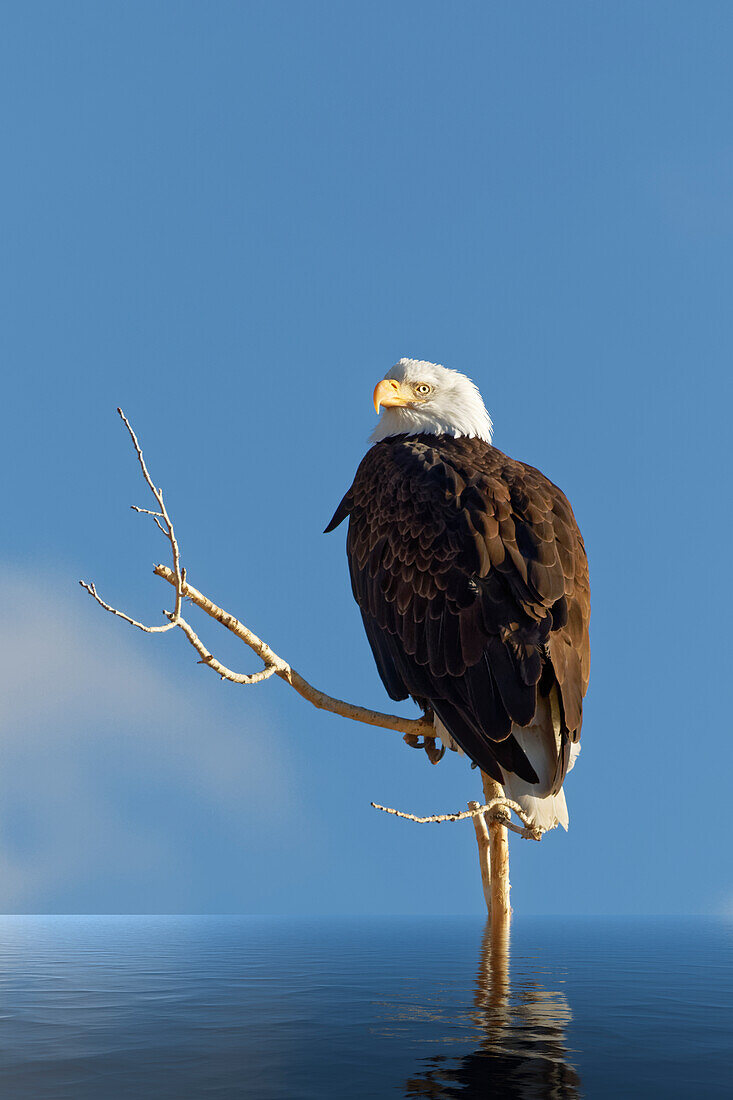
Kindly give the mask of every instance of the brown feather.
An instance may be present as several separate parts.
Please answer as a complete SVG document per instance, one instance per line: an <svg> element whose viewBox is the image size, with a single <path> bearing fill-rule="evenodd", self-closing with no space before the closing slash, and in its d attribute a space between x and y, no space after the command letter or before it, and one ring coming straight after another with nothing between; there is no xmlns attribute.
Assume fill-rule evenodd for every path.
<svg viewBox="0 0 733 1100"><path fill-rule="evenodd" d="M367 452L327 531L349 516L347 547L353 589L382 680L394 699L409 694L434 710L474 762L496 778L499 766L520 769L528 783L537 780L523 752L510 734L512 723L526 727L535 713L537 690L546 696L557 683L562 717L562 746L555 783L561 783L567 766L569 743L579 738L590 663L589 635L590 600L586 551L571 508L563 493L536 469L512 459L480 439L422 435L385 438Z"/></svg>

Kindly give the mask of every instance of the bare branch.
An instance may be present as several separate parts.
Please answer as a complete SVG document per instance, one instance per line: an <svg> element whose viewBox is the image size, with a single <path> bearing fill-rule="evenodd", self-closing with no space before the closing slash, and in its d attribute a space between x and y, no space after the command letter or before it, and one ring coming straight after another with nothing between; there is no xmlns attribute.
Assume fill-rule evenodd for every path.
<svg viewBox="0 0 733 1100"><path fill-rule="evenodd" d="M314 706L369 725L390 729L415 737L435 738L433 723L427 718L411 719L379 712L332 697L312 686L271 649L268 645L233 616L215 604L186 581L186 571L181 565L180 551L172 521L165 506L162 489L155 485L147 467L139 441L125 414L118 408L118 412L131 438L143 476L158 505L158 511L132 505L134 511L151 516L170 543L174 567L159 565L153 571L176 589L175 610L165 613L168 622L158 626L148 626L106 603L99 596L93 583L78 582L102 608L147 633L162 633L179 626L204 663L224 679L244 685L258 683L276 674ZM204 645L189 623L182 618L181 612L184 595L251 648L263 662L264 669L250 674L234 672L216 659Z"/></svg>
<svg viewBox="0 0 733 1100"><path fill-rule="evenodd" d="M131 505L131 510L136 511L134 512L150 515L150 516L164 518L162 513L143 508L135 505Z"/></svg>
<svg viewBox="0 0 733 1100"><path fill-rule="evenodd" d="M485 815L479 812L472 818L476 835L479 858L479 865L485 902L489 915L491 912L491 867L489 831ZM480 805L477 801L469 801L468 806L469 810L478 810Z"/></svg>
<svg viewBox="0 0 733 1100"><path fill-rule="evenodd" d="M147 633L161 633L167 631L177 624L170 623L157 626L147 626L106 603L98 595L94 584L85 582L80 580L78 584L90 594L101 607L110 613L122 619L131 625Z"/></svg>
<svg viewBox="0 0 733 1100"><path fill-rule="evenodd" d="M175 610L168 617L170 621L164 624L155 626L147 626L108 604L99 597L93 583L79 582L82 587L106 610L146 633L164 633L179 625L182 603L182 588L186 571L181 569L180 551L172 522L165 507L162 490L155 486L147 468L141 447L134 431L122 410L118 407L117 411L127 429L133 444L144 478L159 506L160 511L153 511L132 505L132 510L151 515L158 527L168 540L171 546L173 561L174 586L176 590ZM166 526L160 524L161 518Z"/></svg>
<svg viewBox="0 0 733 1100"><path fill-rule="evenodd" d="M500 924L510 918L511 913L510 896L508 830L508 814L502 818L497 814L487 816L489 839L489 857L491 869L490 891L491 895L489 910L493 927L496 921ZM505 800L505 793L500 783L482 770L481 775L485 804L498 800ZM537 829L536 839L541 839L541 830Z"/></svg>
<svg viewBox="0 0 733 1100"><path fill-rule="evenodd" d="M434 726L427 718L411 719L376 711L332 697L314 687L281 658L263 641L233 616L221 608L186 581L183 583L183 596L194 604L240 639L256 653L267 667L274 666L275 674L287 682L304 698L316 707L365 724L396 730L401 733L429 736L435 736ZM173 570L159 563L153 572L174 586L175 576Z"/></svg>
<svg viewBox="0 0 733 1100"><path fill-rule="evenodd" d="M260 671L252 674L242 674L233 672L216 659L206 648L188 622L180 616L177 624L182 630L189 641L202 658L201 662L211 668L222 678L238 684L253 684L267 679L278 671L278 665L270 664Z"/></svg>
<svg viewBox="0 0 733 1100"><path fill-rule="evenodd" d="M152 517L154 522L160 531L162 532L164 536L168 537L168 532L165 527L161 524L160 519L164 518L161 513L142 508L131 504L131 509L138 513L146 514Z"/></svg>
<svg viewBox="0 0 733 1100"><path fill-rule="evenodd" d="M434 726L430 716L410 719L373 710L332 697L314 687L246 626L187 582L174 527L165 505L162 489L155 485L148 470L137 436L123 411L118 407L118 413L128 431L144 478L158 506L158 511L132 505L134 511L151 517L171 545L172 567L156 565L153 572L173 586L176 592L174 610L163 612L168 621L161 625L147 626L108 604L99 596L93 583L79 581L81 585L103 609L146 633L162 633L179 627L204 664L225 680L244 685L257 683L276 675L317 708L372 726L395 730L403 734L408 745L425 748L432 763L438 763L446 749L436 747ZM497 864L497 875L493 867L495 856L499 852L498 839L506 846L506 828L526 838L541 840L541 830L531 825L528 817L517 803L503 797L491 797L494 793L503 795L501 787L483 774L485 804L470 802L468 811L420 817L371 802L373 807L388 814L420 823L452 822L473 818L480 852L482 876L487 907L493 912L495 901L503 901L505 916L510 912L508 904L508 856L504 860L504 870ZM260 671L248 674L234 672L219 661L207 648L181 613L184 598L188 599L248 646L262 661L264 666ZM513 810L524 826L514 825L509 816ZM506 881L499 883L502 872Z"/></svg>
<svg viewBox="0 0 733 1100"><path fill-rule="evenodd" d="M485 815L489 821L496 821L506 828L527 839L541 840L541 831L530 823L529 818L519 804L503 797L494 799L483 805L473 802L469 805L469 809L457 813L426 816L422 817L389 808L372 802L371 805L382 812L418 823L433 823L454 822ZM524 824L524 828L517 826L509 819L507 811L513 811Z"/></svg>
<svg viewBox="0 0 733 1100"><path fill-rule="evenodd" d="M133 429L122 409L118 407L117 411L127 429L135 449L144 478L157 502L160 510L159 514L167 527L165 533L170 541L173 558L173 569L176 580L176 602L171 622L167 624L166 629L177 626L180 617L182 604L182 586L183 580L181 571L180 552L173 525L168 514L164 501L162 489L155 486L150 475L145 462L141 446Z"/></svg>

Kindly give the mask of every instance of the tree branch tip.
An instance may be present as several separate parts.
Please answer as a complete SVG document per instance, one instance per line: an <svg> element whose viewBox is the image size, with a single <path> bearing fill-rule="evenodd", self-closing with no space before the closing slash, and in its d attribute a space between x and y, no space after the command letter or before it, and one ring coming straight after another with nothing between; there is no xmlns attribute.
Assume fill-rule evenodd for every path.
<svg viewBox="0 0 733 1100"><path fill-rule="evenodd" d="M539 827L531 825L525 811L515 802L502 796L490 800L487 804L481 805L474 801L468 803L468 811L427 816L419 816L394 809L372 802L372 807L385 813L421 824L451 822L458 822L468 818L476 819L480 817L487 818L526 839L541 840L543 831ZM513 823L510 816L512 810L522 822L521 827Z"/></svg>

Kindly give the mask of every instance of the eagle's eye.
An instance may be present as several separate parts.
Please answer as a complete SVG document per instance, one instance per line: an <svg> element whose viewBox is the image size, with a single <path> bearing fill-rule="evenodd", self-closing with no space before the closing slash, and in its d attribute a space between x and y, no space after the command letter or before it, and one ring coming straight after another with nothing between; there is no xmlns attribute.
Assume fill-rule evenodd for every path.
<svg viewBox="0 0 733 1100"><path fill-rule="evenodd" d="M423 396L427 396L432 390L431 386L425 383L422 383L415 386L415 391L417 395Z"/></svg>

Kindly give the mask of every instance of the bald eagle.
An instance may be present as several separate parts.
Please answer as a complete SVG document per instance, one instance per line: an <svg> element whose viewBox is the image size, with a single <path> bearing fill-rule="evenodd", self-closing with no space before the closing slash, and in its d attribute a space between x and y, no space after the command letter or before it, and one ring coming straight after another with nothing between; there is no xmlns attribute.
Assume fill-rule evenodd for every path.
<svg viewBox="0 0 733 1100"><path fill-rule="evenodd" d="M588 687L590 598L587 559L580 532L566 496L537 469L507 456L492 446L492 422L475 383L457 371L424 361L401 359L374 388L374 410L382 413L368 450L325 532L333 531L348 515L347 551L352 588L381 679L392 700L412 698L432 720L443 746L463 752L524 808L533 824L543 831L569 822L562 784L579 751L583 698Z"/></svg>

